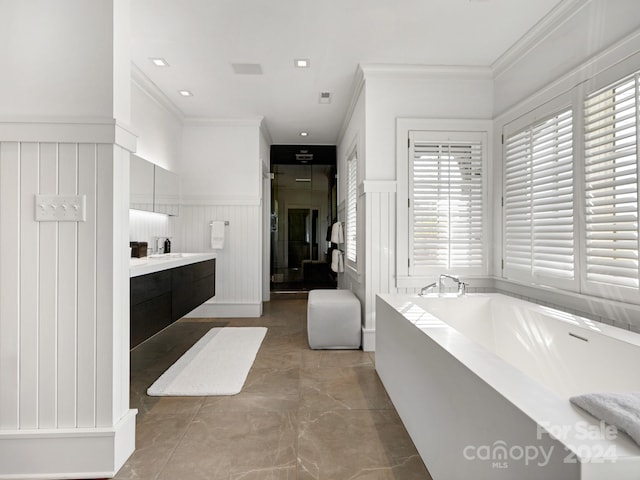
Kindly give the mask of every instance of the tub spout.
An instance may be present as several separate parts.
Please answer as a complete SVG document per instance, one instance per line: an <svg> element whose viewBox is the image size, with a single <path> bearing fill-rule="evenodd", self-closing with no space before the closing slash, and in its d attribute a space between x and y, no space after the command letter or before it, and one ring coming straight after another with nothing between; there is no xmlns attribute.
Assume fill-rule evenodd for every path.
<svg viewBox="0 0 640 480"><path fill-rule="evenodd" d="M437 283L435 282L432 283L424 287L420 290L419 296L423 296L424 295L437 286Z"/></svg>
<svg viewBox="0 0 640 480"><path fill-rule="evenodd" d="M447 274L441 274L438 281L439 285L439 294L443 293L444 285L444 279L450 279L457 283L457 292L458 296L462 296L466 294L466 289L468 284L460 280L460 278L456 276Z"/></svg>
<svg viewBox="0 0 640 480"><path fill-rule="evenodd" d="M439 294L442 294L444 289L444 279L450 279L460 284L460 280L457 276L446 274L441 274L439 277L438 284L439 290Z"/></svg>

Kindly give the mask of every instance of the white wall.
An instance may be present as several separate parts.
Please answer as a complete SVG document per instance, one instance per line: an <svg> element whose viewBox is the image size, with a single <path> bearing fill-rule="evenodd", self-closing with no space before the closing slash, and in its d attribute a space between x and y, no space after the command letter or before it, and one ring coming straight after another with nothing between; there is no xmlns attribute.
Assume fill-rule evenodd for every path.
<svg viewBox="0 0 640 480"><path fill-rule="evenodd" d="M363 345L366 350L374 350L375 318L375 294L396 291L396 265L395 250L396 242L407 242L408 232L396 232L396 122L398 118L457 119L491 119L493 110L493 85L489 69L473 68L364 65L362 71L364 86L345 126L338 149L339 172L340 176L339 205L344 201L346 176L345 167L347 156L355 141L358 146L358 259L357 272L347 271L339 280L340 287L352 289L361 300L363 308Z"/></svg>
<svg viewBox="0 0 640 480"><path fill-rule="evenodd" d="M640 3L636 0L591 0L575 11L559 25L551 26L543 38L537 38L517 46L496 66L495 77L495 111L497 115L502 115L510 108L530 97L538 104L544 103L549 94L553 95L558 93L547 91L555 82L584 64L588 59L593 58L633 33L637 35L640 24ZM574 86L586 77L594 74L606 65L591 64L579 75L569 79L562 88L567 89ZM627 51L620 56L628 55L631 51Z"/></svg>
<svg viewBox="0 0 640 480"><path fill-rule="evenodd" d="M43 1L3 4L0 33L4 47L0 52L3 69L0 92L0 245L0 459L0 477L39 478L104 477L113 475L135 448L135 412L129 409L128 203L129 195L129 152L135 149L135 138L117 124L128 123L129 75L121 60L128 55L127 47L114 40L114 35L128 35L128 2L120 0L87 3L80 0L63 0L54 3ZM87 209L85 222L36 222L34 217L35 195L39 193L85 195Z"/></svg>
<svg viewBox="0 0 640 480"><path fill-rule="evenodd" d="M136 154L152 163L176 173L179 169L182 153L183 118L181 113L165 96L135 65L131 64L132 69L131 82L131 130L137 137L137 149ZM130 210L130 241L147 241L151 248L153 237L173 237L180 225L179 218L155 213ZM177 251L174 244L172 250Z"/></svg>
<svg viewBox="0 0 640 480"><path fill-rule="evenodd" d="M138 138L136 154L149 161L172 172L178 172L182 153L182 124L183 120L179 111L169 103L162 93L157 90L137 69L137 67L133 67L131 87L131 129Z"/></svg>
<svg viewBox="0 0 640 480"><path fill-rule="evenodd" d="M255 203L260 199L262 168L260 157L260 148L259 131L262 118L242 120L196 121L191 119L185 122L183 137L182 158L179 170L183 202L189 204L216 201L228 202L232 199L236 204Z"/></svg>
<svg viewBox="0 0 640 480"><path fill-rule="evenodd" d="M3 2L0 18L0 42L3 46L2 53L2 71L12 73L0 75L0 91L4 93L0 105L0 115L6 118L13 116L30 117L78 117L108 119L116 118L128 124L128 101L127 88L119 81L114 85L114 56L118 57L117 63L119 70L128 69L128 50L126 67L122 67L121 48L114 50L114 5L126 11L126 15L118 15L115 28L124 30L127 39L130 35L126 30L128 23L128 2L103 0L88 2L81 0L65 0L61 2L51 2L47 0L31 0L27 2ZM114 101L114 88L121 90ZM121 92L127 99L122 100Z"/></svg>
<svg viewBox="0 0 640 480"><path fill-rule="evenodd" d="M260 131L260 141L259 154L262 165L262 180L260 197L262 202L262 301L270 301L270 258L271 230L270 219L271 205L270 153L271 137L263 122Z"/></svg>
<svg viewBox="0 0 640 480"><path fill-rule="evenodd" d="M209 223L213 220L227 220L225 247L221 250L216 250L216 296L189 315L196 316L232 317L237 316L259 316L262 310L263 246L262 174L266 143L261 137L261 118L238 120L186 121L183 132L183 145L179 172L181 180L182 202L178 229L175 233L174 240L177 249L188 252L211 252Z"/></svg>
<svg viewBox="0 0 640 480"><path fill-rule="evenodd" d="M366 82L366 101L367 157L364 180L395 180L396 170L396 118L461 119L491 119L493 112L493 85L490 70L481 68L376 66L363 65Z"/></svg>
<svg viewBox="0 0 640 480"><path fill-rule="evenodd" d="M357 168L358 174L357 182L358 186L362 185L366 165L367 153L366 148L365 99L367 87L362 76L362 72L358 72L357 88L355 99L350 111L349 118L346 123L337 146L337 171L338 181L337 185L338 221L345 222L345 206L347 173L346 166L349 156L355 147L358 161ZM365 236L363 208L358 208L357 249L356 256L357 260L357 270L346 268L344 273L338 273L338 288L352 290L363 305L366 301L364 275L366 266L365 259L365 244L370 241ZM362 322L365 327L364 316L364 307L361 311L363 318ZM344 249L344 244L338 247ZM362 201L359 196L358 202Z"/></svg>

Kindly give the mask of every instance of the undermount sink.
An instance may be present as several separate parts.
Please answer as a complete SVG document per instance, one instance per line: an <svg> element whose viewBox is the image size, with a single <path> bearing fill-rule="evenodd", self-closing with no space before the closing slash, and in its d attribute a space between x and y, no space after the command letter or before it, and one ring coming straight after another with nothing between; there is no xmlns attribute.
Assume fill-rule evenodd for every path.
<svg viewBox="0 0 640 480"><path fill-rule="evenodd" d="M187 257L195 255L197 255L197 253L168 253L166 254L153 254L148 256L148 258L153 259L163 259L180 258Z"/></svg>

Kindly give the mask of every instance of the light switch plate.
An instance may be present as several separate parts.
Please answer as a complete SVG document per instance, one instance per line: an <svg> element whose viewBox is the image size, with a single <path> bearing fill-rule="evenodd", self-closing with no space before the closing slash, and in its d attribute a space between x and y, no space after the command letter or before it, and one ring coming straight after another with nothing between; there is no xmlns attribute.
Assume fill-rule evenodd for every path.
<svg viewBox="0 0 640 480"><path fill-rule="evenodd" d="M35 221L69 221L73 222L86 221L86 195L35 195Z"/></svg>

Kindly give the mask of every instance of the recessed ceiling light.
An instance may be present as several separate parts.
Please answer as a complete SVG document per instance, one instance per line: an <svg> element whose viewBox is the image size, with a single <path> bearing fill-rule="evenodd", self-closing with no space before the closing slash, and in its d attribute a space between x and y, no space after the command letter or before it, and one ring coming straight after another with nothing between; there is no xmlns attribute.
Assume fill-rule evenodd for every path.
<svg viewBox="0 0 640 480"><path fill-rule="evenodd" d="M187 90L181 90L180 89L179 94L184 97L189 97L193 96L193 93L191 91Z"/></svg>
<svg viewBox="0 0 640 480"><path fill-rule="evenodd" d="M310 66L310 60L308 59L295 59L294 62L295 67L300 68L309 68Z"/></svg>
<svg viewBox="0 0 640 480"><path fill-rule="evenodd" d="M154 57L156 58L150 58L150 61L157 67L167 67L169 66L168 62L164 59L159 57Z"/></svg>
<svg viewBox="0 0 640 480"><path fill-rule="evenodd" d="M302 137L305 137L309 135L308 132L300 132L300 134L298 134Z"/></svg>

